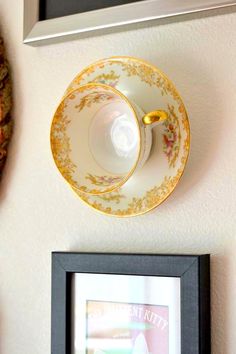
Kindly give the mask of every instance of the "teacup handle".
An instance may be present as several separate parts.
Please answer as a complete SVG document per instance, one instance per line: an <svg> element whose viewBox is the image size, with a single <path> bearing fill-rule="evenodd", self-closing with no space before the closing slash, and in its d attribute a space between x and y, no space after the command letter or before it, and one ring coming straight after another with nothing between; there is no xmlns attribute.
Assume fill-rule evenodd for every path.
<svg viewBox="0 0 236 354"><path fill-rule="evenodd" d="M153 111L146 114L144 116L142 119L142 121L145 126L152 125L157 125L158 123L162 123L164 121L168 118L168 113L162 110L156 110L158 111Z"/></svg>

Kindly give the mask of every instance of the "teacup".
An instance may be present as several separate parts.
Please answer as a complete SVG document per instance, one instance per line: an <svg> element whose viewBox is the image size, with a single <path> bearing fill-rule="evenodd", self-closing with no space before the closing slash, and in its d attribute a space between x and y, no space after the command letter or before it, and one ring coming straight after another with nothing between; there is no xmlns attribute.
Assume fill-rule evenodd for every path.
<svg viewBox="0 0 236 354"><path fill-rule="evenodd" d="M96 195L113 191L123 185L136 171L142 167L149 157L152 141L152 128L167 119L167 113L162 110L144 113L137 103L130 100L118 90L110 86L98 83L89 83L76 89L63 98L54 116L51 129L51 148L56 165L63 176L71 186L81 192Z"/></svg>

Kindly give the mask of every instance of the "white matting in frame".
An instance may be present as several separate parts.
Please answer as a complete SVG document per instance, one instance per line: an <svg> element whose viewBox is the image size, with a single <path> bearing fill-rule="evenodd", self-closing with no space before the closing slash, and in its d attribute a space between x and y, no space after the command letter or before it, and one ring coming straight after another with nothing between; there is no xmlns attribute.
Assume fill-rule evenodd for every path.
<svg viewBox="0 0 236 354"><path fill-rule="evenodd" d="M74 273L72 281L72 349L71 354L167 354L181 354L181 338L180 278L174 277L164 277L121 275Z"/></svg>

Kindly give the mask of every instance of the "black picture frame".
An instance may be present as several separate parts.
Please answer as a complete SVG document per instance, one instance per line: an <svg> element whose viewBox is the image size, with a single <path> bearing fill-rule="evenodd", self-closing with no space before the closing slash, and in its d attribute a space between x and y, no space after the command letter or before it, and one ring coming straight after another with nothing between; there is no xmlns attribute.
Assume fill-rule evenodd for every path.
<svg viewBox="0 0 236 354"><path fill-rule="evenodd" d="M181 304L181 354L211 354L210 326L210 254L198 255L170 255L148 254L91 253L52 252L52 288L51 321L51 354L71 354L71 323L72 273L79 273L107 274L126 275L134 275L162 277L180 277Z"/></svg>

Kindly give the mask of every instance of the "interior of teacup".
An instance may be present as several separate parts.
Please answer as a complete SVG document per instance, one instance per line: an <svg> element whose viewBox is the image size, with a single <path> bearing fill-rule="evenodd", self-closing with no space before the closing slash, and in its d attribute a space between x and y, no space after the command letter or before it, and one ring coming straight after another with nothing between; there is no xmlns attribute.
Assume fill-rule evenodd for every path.
<svg viewBox="0 0 236 354"><path fill-rule="evenodd" d="M119 187L127 180L134 170L138 162L140 153L140 130L137 117L134 109L125 96L115 89L106 85L92 83L82 86L72 92L63 99L56 112L53 120L51 132L51 143L54 159L61 173L72 186L83 192L88 193L97 194L109 192Z"/></svg>

